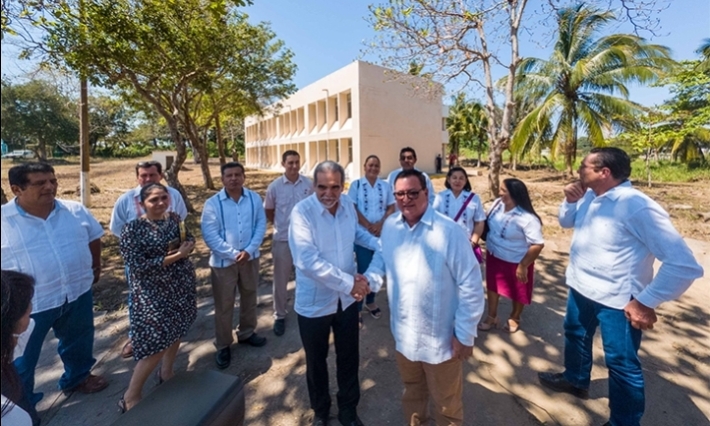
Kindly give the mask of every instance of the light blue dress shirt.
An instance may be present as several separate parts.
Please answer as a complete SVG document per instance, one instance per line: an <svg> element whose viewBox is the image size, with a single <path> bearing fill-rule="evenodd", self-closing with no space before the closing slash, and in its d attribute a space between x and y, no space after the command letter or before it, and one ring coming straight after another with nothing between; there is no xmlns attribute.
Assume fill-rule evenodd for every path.
<svg viewBox="0 0 710 426"><path fill-rule="evenodd" d="M310 318L316 318L336 313L339 300L343 311L356 300L350 295L352 290L356 268L354 257L354 243L375 251L379 249L378 239L359 227L357 215L354 204L347 195L342 194L335 215L331 214L317 199L315 193L296 204L292 212L289 233L289 243L296 272L296 291L294 309L300 315Z"/></svg>
<svg viewBox="0 0 710 426"><path fill-rule="evenodd" d="M623 309L633 297L647 307L656 308L660 303L680 297L695 280L703 275L703 271L685 242L673 226L668 215L657 203L641 192L631 187L631 183L627 181L598 196L590 189L576 204L563 201L559 211L559 223L564 228L574 228L566 277L567 284L586 297L611 308ZM653 276L654 259L660 260L661 266L657 274Z"/></svg>
<svg viewBox="0 0 710 426"><path fill-rule="evenodd" d="M373 260L365 274L373 291L377 291L383 283L382 277L386 274L390 313L391 330L399 352L411 361L439 364L453 357L452 343L454 335L463 345L473 346L477 331L476 327L483 313L485 302L480 268L467 237L451 219L429 207L419 222L411 228L403 219L401 212L396 212L385 221L381 236L382 251L376 252Z"/></svg>
<svg viewBox="0 0 710 426"><path fill-rule="evenodd" d="M208 199L204 207L201 220L201 227L203 239L212 252L208 263L212 267L223 268L233 265L239 252L246 251L250 256L250 260L258 258L260 254L260 247L266 231L266 218L261 198L258 194L243 187L243 193L237 202L228 195L224 189Z"/></svg>

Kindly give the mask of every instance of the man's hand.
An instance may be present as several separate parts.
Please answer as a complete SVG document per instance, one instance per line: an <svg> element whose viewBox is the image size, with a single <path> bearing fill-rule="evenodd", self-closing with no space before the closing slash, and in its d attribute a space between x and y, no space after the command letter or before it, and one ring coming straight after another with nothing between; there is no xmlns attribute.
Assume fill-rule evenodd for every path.
<svg viewBox="0 0 710 426"><path fill-rule="evenodd" d="M373 235L377 237L380 237L381 232L382 228L382 222L378 222L376 223L371 225L368 229L369 232Z"/></svg>
<svg viewBox="0 0 710 426"><path fill-rule="evenodd" d="M370 289L369 284L367 278L360 274L356 274L354 278L354 282L353 287L351 291L351 294L358 302L364 299L365 296L370 293Z"/></svg>
<svg viewBox="0 0 710 426"><path fill-rule="evenodd" d="M565 196L568 203L575 203L584 196L586 191L581 182L582 181L576 181L564 187L563 191Z"/></svg>
<svg viewBox="0 0 710 426"><path fill-rule="evenodd" d="M250 260L250 254L245 251L241 251L236 257L235 262L236 260L236 263L241 265L246 263L246 262Z"/></svg>
<svg viewBox="0 0 710 426"><path fill-rule="evenodd" d="M473 348L472 346L465 346L454 336L452 340L453 358L457 358L463 361L472 356L472 352Z"/></svg>
<svg viewBox="0 0 710 426"><path fill-rule="evenodd" d="M100 278L101 272L102 267L100 265L98 266L94 266L92 267L93 277L92 285L97 283L98 282Z"/></svg>
<svg viewBox="0 0 710 426"><path fill-rule="evenodd" d="M654 309L648 307L639 302L635 299L633 299L625 306L624 311L626 317L634 328L642 330L648 330L653 329L653 324L658 321Z"/></svg>
<svg viewBox="0 0 710 426"><path fill-rule="evenodd" d="M528 281L528 268L523 266L522 264L518 264L517 268L516 269L516 277L519 282L523 283L527 283Z"/></svg>

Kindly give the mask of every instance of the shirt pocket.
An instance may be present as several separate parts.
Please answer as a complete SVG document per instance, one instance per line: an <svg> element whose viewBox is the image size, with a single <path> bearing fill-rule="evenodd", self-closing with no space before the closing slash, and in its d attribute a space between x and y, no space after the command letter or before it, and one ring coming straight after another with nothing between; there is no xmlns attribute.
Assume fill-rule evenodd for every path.
<svg viewBox="0 0 710 426"><path fill-rule="evenodd" d="M297 304L304 306L314 306L316 299L316 288L314 284L308 283L298 282L302 280L296 280L297 284L295 289Z"/></svg>

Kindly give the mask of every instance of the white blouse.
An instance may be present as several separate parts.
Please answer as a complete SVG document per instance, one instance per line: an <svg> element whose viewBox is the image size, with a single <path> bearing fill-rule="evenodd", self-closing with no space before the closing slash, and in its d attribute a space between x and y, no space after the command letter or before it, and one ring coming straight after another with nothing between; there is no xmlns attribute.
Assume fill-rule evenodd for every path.
<svg viewBox="0 0 710 426"><path fill-rule="evenodd" d="M449 188L437 194L433 206L435 210L447 216L453 220L461 209L464 203L471 193L468 191L462 191L457 198ZM479 196L475 193L456 223L461 226L469 238L473 233L475 222L480 222L486 220L486 215Z"/></svg>
<svg viewBox="0 0 710 426"><path fill-rule="evenodd" d="M379 222L383 218L387 208L395 203L393 192L390 185L386 182L378 178L372 186L365 176L353 182L352 182L348 191L348 196L355 204L356 209L371 223Z"/></svg>
<svg viewBox="0 0 710 426"><path fill-rule="evenodd" d="M487 252L504 261L517 264L523 259L531 245L538 244L544 244L542 233L542 225L536 216L517 206L505 213L503 203L496 199L487 220L489 229L486 241Z"/></svg>

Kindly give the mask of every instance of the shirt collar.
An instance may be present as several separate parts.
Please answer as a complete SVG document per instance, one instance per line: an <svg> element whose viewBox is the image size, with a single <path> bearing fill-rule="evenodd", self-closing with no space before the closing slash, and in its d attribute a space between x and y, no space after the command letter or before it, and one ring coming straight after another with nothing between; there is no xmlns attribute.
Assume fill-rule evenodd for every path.
<svg viewBox="0 0 710 426"><path fill-rule="evenodd" d="M285 184L291 184L296 185L303 182L303 176L299 173L297 180L295 182L291 182L285 175L286 174L282 175L282 182Z"/></svg>
<svg viewBox="0 0 710 426"><path fill-rule="evenodd" d="M220 200L225 201L223 200L231 199L231 197L227 194L226 189L222 188L219 192L218 195ZM243 187L242 192L242 194L239 200L241 200L247 197L249 197L247 188Z"/></svg>
<svg viewBox="0 0 710 426"><path fill-rule="evenodd" d="M432 227L434 220L434 215L435 213L433 208L429 204L424 214L416 224L412 228L416 228L421 222L428 227ZM409 228L409 226L401 212L397 212L399 213L401 222Z"/></svg>
<svg viewBox="0 0 710 426"><path fill-rule="evenodd" d="M627 180L608 190L602 195L597 197L606 197L612 201L616 201L622 194L626 188L631 188L632 186L630 180Z"/></svg>
<svg viewBox="0 0 710 426"><path fill-rule="evenodd" d="M14 211L7 212L11 215L17 214L24 217L31 216L19 205L17 196L9 203L15 207ZM50 215L56 210L61 208L65 208L60 202L59 204L55 198L54 207Z"/></svg>

